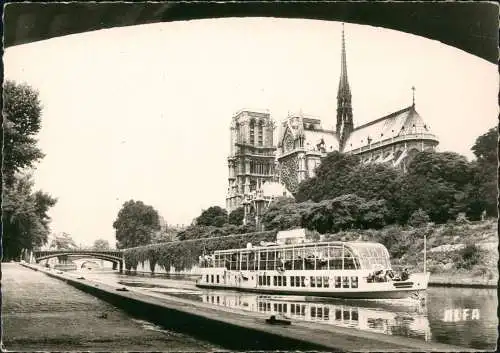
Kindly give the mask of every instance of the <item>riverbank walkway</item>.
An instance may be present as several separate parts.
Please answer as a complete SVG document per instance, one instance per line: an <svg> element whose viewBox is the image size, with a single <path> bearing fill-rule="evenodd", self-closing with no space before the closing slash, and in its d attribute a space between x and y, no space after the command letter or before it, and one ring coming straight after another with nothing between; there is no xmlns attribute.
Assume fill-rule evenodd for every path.
<svg viewBox="0 0 500 353"><path fill-rule="evenodd" d="M327 351L414 351L475 351L467 348L444 344L428 342L416 339L365 332L353 329L317 323L295 321L289 326L265 325L265 320L267 316L261 313L242 312L241 310L188 300L176 297L142 292L131 287L126 291L117 291L122 285L114 285L97 282L89 279L79 278L74 275L38 268L38 270L59 278L83 290L89 291L101 296L109 295L113 302L132 303L136 306L141 303L150 308L157 308L152 312L148 313L154 316L154 311L165 310L170 314L161 316L163 319L170 317L175 318L179 329L196 330L201 330L215 327L224 328L239 328L247 332L246 337L247 342L254 335L263 334L270 335L285 342L303 342L304 347L315 346ZM186 318L195 318L204 323L204 327L196 328L187 325L191 320ZM288 350L292 347L282 346L280 350ZM239 350L246 350L243 345ZM224 335L225 331L217 333ZM292 348L297 350L300 346ZM230 349L238 348L234 346Z"/></svg>
<svg viewBox="0 0 500 353"><path fill-rule="evenodd" d="M150 351L220 351L222 348L179 333L167 331L143 321L134 319L118 308L59 280L15 263L2 263L2 331L3 349L11 351Z"/></svg>

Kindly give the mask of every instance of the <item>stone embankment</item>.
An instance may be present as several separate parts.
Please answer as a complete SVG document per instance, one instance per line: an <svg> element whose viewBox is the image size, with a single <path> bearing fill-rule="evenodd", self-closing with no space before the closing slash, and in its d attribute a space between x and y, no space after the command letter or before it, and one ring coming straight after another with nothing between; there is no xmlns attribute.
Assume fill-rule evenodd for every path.
<svg viewBox="0 0 500 353"><path fill-rule="evenodd" d="M162 295L146 294L129 286L126 291L118 291L120 285L110 285L81 278L65 273L48 270L26 265L44 272L50 276L58 278L73 286L107 301L133 315L140 316L165 328L184 333L232 350L300 350L347 351L468 351L466 348L436 343L432 343L410 338L391 336L317 323L302 322L294 321L291 326L265 325L265 314L243 312L239 310Z"/></svg>
<svg viewBox="0 0 500 353"><path fill-rule="evenodd" d="M146 321L134 319L118 308L61 281L44 275L42 271L36 272L17 263L2 263L2 338L3 344L2 351L104 351L209 351L218 350L222 348L179 333L165 330Z"/></svg>

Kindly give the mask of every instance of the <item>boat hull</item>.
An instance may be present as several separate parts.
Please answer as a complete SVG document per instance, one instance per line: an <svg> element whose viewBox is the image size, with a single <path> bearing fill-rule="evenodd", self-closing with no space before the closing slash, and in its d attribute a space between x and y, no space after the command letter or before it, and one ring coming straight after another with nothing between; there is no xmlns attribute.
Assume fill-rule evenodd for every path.
<svg viewBox="0 0 500 353"><path fill-rule="evenodd" d="M404 289L385 290L377 291L329 291L331 292L310 290L308 291L298 291L291 289L279 288L281 289L250 288L203 284L199 283L195 285L199 288L208 289L231 290L263 294L286 295L307 296L324 297L350 299L401 299L417 297L426 292L425 288L419 289L412 288Z"/></svg>

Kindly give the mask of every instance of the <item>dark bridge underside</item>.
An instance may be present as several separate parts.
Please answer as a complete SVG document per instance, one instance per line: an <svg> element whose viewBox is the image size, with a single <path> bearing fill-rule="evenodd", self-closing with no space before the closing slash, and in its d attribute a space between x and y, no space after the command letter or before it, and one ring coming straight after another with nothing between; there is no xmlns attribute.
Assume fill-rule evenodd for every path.
<svg viewBox="0 0 500 353"><path fill-rule="evenodd" d="M496 64L498 59L498 7L491 3L470 3L437 2L421 3L360 2L276 3L272 2L262 3L111 3L81 3L66 4L58 3L20 3L10 4L5 7L4 22L4 46L7 47L72 34L107 28L159 22L220 17L274 17L303 18L340 21L386 27L438 40L446 44L451 45Z"/></svg>

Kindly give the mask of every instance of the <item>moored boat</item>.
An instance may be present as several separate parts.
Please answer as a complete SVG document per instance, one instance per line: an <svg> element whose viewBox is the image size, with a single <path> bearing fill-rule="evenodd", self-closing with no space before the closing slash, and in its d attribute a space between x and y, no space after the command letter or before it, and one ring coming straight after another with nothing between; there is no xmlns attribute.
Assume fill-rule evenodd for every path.
<svg viewBox="0 0 500 353"><path fill-rule="evenodd" d="M383 244L372 242L306 242L305 236L301 238L294 235L293 240L278 237L278 242L263 244L254 247L250 244L242 249L219 250L210 255L200 256L200 270L201 277L197 282L197 287L237 290L267 294L276 294L363 299L395 299L413 297L418 298L426 291L430 273L405 273L397 274L392 270L388 251Z"/></svg>

